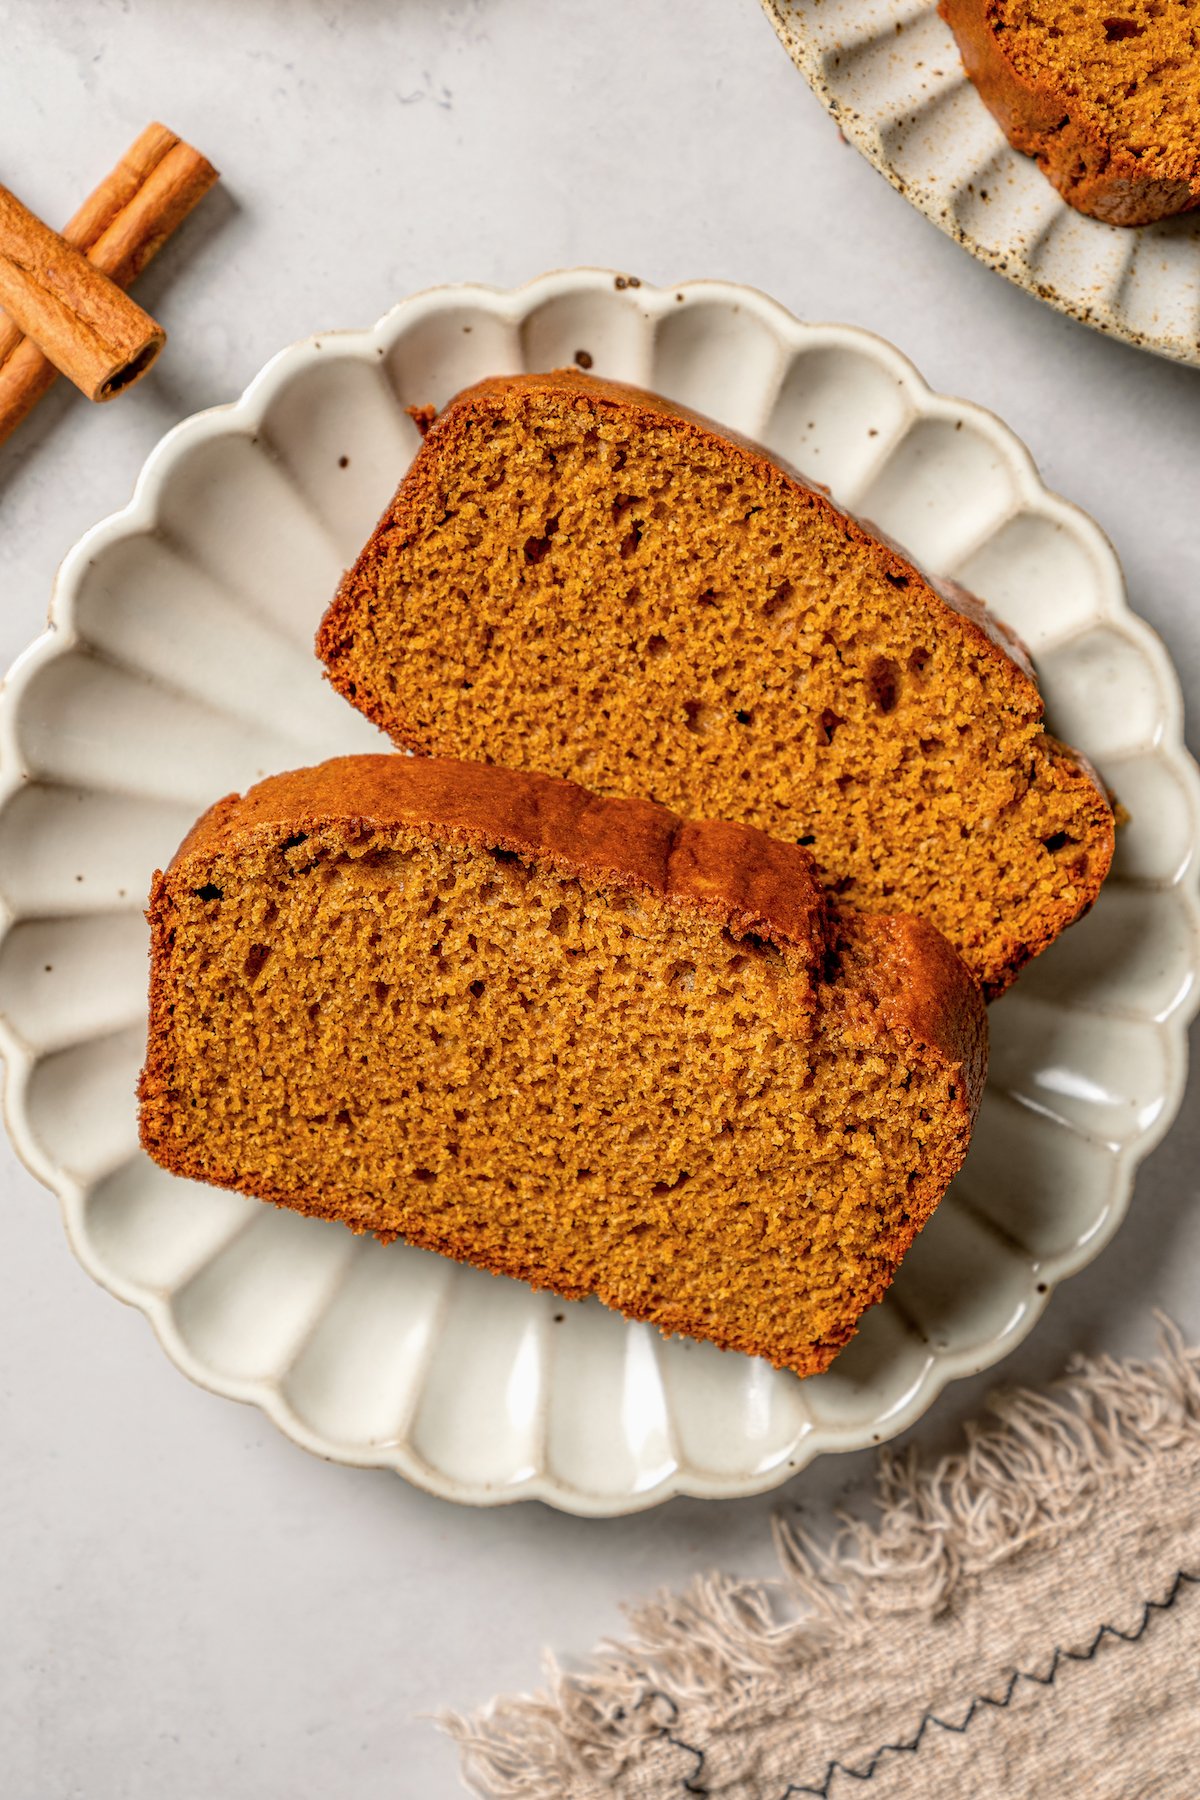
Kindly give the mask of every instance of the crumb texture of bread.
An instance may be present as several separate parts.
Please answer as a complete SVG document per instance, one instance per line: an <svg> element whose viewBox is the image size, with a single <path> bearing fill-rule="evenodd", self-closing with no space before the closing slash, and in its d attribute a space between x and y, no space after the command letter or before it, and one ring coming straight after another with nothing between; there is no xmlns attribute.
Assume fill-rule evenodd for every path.
<svg viewBox="0 0 1200 1800"><path fill-rule="evenodd" d="M782 465L657 397L567 371L480 383L444 411L323 621L317 645L334 686L403 746L425 754L464 756L578 779L604 794L644 794L689 816L744 820L783 840L808 846L844 906L867 912L903 911L932 919L993 995L1093 902L1112 855L1112 810L1094 774L1043 730L1041 696L1010 641L962 591L931 583L914 565Z"/></svg>
<svg viewBox="0 0 1200 1800"><path fill-rule="evenodd" d="M394 756L347 758L271 781L211 809L152 888L151 1028L140 1090L142 1143L163 1167L577 1297L592 1294L626 1314L809 1374L826 1366L882 1293L964 1157L985 1076L987 1014L970 973L930 925L904 918L843 917L830 908L805 853L744 827L687 822L643 801L603 800L572 784L490 767Z"/></svg>
<svg viewBox="0 0 1200 1800"><path fill-rule="evenodd" d="M1079 210L1117 225L1141 225L1200 205L1200 3L1196 0L1129 0L1117 5L1097 0L940 0L939 10L956 35L966 70L1014 145L1034 157L1067 201Z"/></svg>

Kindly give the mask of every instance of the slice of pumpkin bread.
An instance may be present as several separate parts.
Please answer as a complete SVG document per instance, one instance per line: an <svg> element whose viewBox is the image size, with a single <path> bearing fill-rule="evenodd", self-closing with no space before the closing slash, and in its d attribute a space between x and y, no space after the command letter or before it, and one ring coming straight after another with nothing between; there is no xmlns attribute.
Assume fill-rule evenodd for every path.
<svg viewBox="0 0 1200 1800"><path fill-rule="evenodd" d="M1043 703L1021 650L968 594L930 581L912 563L767 454L648 394L567 372L486 382L458 397L440 417L322 623L317 645L334 686L402 745L422 753L453 754L581 779L602 792L644 794L687 815L738 819L810 848L847 908L927 916L951 940L992 996L1091 904L1112 858L1113 814L1093 772L1043 730Z"/></svg>
<svg viewBox="0 0 1200 1800"><path fill-rule="evenodd" d="M1185 0L973 0L940 0L939 11L956 36L966 71L1013 145L1034 157L1048 178L1075 209L1116 225L1141 225L1200 205L1200 6Z"/></svg>
<svg viewBox="0 0 1200 1800"><path fill-rule="evenodd" d="M591 1294L629 1315L809 1374L826 1366L885 1287L963 1159L985 1076L987 1016L970 972L930 925L899 917L840 916L830 908L806 853L737 824L686 822L647 801L600 798L569 782L454 761L368 755L274 778L211 808L152 887L151 1028L140 1090L142 1143L166 1169L449 1255L572 1297Z"/></svg>

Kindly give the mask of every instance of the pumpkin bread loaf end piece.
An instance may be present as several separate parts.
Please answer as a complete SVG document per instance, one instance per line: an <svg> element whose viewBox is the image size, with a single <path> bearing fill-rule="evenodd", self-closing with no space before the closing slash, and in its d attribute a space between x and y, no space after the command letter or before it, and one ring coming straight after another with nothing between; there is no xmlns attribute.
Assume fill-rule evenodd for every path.
<svg viewBox="0 0 1200 1800"><path fill-rule="evenodd" d="M1109 223L1136 227L1200 205L1200 12L1175 0L984 0L940 0L939 11L955 34L966 71L1014 147L1032 156L1071 207Z"/></svg>
<svg viewBox="0 0 1200 1800"><path fill-rule="evenodd" d="M738 825L686 822L646 801L600 798L570 783L481 765L390 756L347 758L270 780L211 809L153 885L150 1033L140 1091L142 1143L166 1169L445 1254L571 1297L593 1294L626 1314L809 1374L825 1367L881 1294L963 1159L984 1080L987 1015L969 971L929 925L903 918L842 917L831 909L805 852Z"/></svg>

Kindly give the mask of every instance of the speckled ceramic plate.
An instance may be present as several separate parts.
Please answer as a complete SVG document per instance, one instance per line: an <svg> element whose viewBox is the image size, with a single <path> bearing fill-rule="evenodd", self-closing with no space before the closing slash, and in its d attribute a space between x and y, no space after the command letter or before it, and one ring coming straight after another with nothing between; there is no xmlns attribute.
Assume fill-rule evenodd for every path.
<svg viewBox="0 0 1200 1800"><path fill-rule="evenodd" d="M1128 230L1088 218L1069 208L1031 159L1014 150L968 80L952 33L938 16L936 0L762 0L765 10L795 62L846 136L917 208L981 260L1070 316L1165 356L1200 366L1200 210L1148 227Z"/></svg>
<svg viewBox="0 0 1200 1800"><path fill-rule="evenodd" d="M583 1513L616 1514L680 1493L730 1497L776 1485L820 1452L861 1447L911 1424L948 1380L992 1364L1031 1327L1053 1283L1094 1257L1123 1214L1137 1162L1167 1127L1183 1091L1185 1021L1195 992L1197 780L1181 748L1179 691L1158 640L1127 609L1114 552L1091 521L1044 489L1023 446L990 414L931 392L897 351L861 330L802 324L756 292L715 282L657 291L607 272L554 274L512 294L461 286L408 299L371 331L323 336L282 352L238 401L180 424L152 454L127 509L93 529L63 564L48 629L12 670L0 710L1 1026L9 1130L27 1164L61 1199L71 1246L98 1282L147 1313L169 1355L197 1382L264 1408L293 1439L328 1458L391 1468L444 1496L485 1504L531 1495ZM324 682L310 644L324 606L418 445L407 404L438 402L481 375L569 363L584 351L598 372L650 385L766 442L945 573L982 593L1034 648L1056 728L1095 758L1134 815L1099 905L994 1008L993 1074L969 1162L886 1298L830 1372L808 1382L519 1285L165 1175L137 1147L134 1088L144 1043L147 885L202 807L269 772L384 743Z"/></svg>

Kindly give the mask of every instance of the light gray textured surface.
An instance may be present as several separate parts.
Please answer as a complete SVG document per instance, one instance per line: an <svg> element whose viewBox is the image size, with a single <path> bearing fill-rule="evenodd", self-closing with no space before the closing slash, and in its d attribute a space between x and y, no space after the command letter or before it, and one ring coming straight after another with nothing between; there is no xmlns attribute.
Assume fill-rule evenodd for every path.
<svg viewBox="0 0 1200 1800"><path fill-rule="evenodd" d="M0 177L52 222L64 218L150 117L159 116L214 157L226 181L138 289L173 340L157 372L113 408L89 410L63 387L0 453L0 651L6 664L40 626L55 565L81 531L125 500L144 454L188 411L232 397L277 347L317 329L368 323L403 293L452 279L516 283L554 265L608 263L660 281L715 274L761 286L802 316L859 322L891 338L937 387L993 406L1027 441L1049 482L1098 517L1124 559L1133 603L1165 637L1192 703L1200 694L1197 509L1200 486L1200 375L1104 340L1008 287L930 227L838 138L751 0L693 0L692 4L399 0L73 0L33 8L0 0L6 55ZM767 1520L779 1497L721 1505L685 1501L623 1522L586 1523L530 1506L486 1514L454 1509L385 1477L326 1467L286 1444L258 1415L193 1390L163 1358L142 1320L93 1287L67 1254L52 1202L5 1150L0 1175L0 1788L24 1800L189 1800L193 1796L432 1800L459 1792L453 1753L417 1714L534 1682L542 1645L578 1652L620 1625L618 1601L714 1562L748 1571L769 1566ZM1062 1291L1003 1377L1042 1379L1073 1349L1146 1349L1157 1304L1200 1336L1200 1128L1194 1079L1182 1119L1142 1173L1129 1222L1096 1264ZM783 1495L814 1513L869 1466L860 1458L814 1468ZM922 1444L943 1442L994 1377L951 1390L914 1434Z"/></svg>

